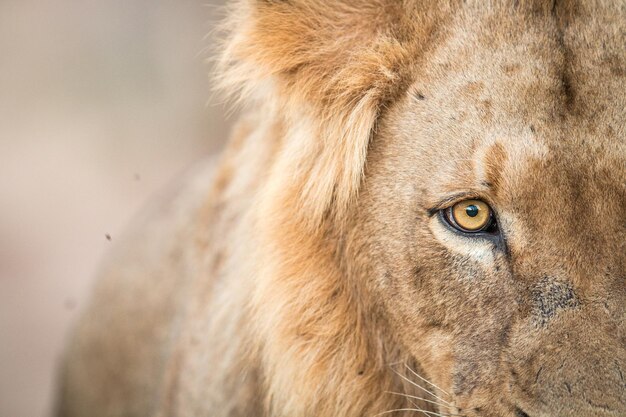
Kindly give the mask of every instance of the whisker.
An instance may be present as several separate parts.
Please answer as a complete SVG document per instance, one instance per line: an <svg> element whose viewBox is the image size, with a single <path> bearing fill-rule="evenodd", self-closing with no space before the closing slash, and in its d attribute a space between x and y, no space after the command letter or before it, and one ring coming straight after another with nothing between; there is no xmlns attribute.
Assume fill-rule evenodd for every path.
<svg viewBox="0 0 626 417"><path fill-rule="evenodd" d="M418 408L398 408L400 409L395 409L382 412L375 415L372 417L377 417L383 415L395 412L404 411L413 411L420 412L426 416L429 417L429 412L425 412L425 411Z"/></svg>
<svg viewBox="0 0 626 417"><path fill-rule="evenodd" d="M452 396L447 392L433 383L429 381L421 376L415 371L405 363L405 367L413 374L423 381L442 392L450 397Z"/></svg>
<svg viewBox="0 0 626 417"><path fill-rule="evenodd" d="M402 408L390 410L374 415L373 417L376 417L387 414L400 411L412 411L419 412L423 414L428 417L432 416L439 417L445 417L452 416L454 415L446 414L442 414L425 410L422 409L418 407L414 407L416 408Z"/></svg>
<svg viewBox="0 0 626 417"><path fill-rule="evenodd" d="M441 404L441 403L424 398L407 394L396 392L390 391L386 391L384 392L390 394L394 395L403 396L407 398L419 400L439 406L446 406L445 404Z"/></svg>
<svg viewBox="0 0 626 417"><path fill-rule="evenodd" d="M409 402L416 408L420 408L412 399L420 400L440 406L442 406L450 408L450 407L445 405L434 402L424 398L419 397L406 394L391 392L388 393L401 395L409 398ZM467 416L459 414L451 413L439 413L440 416L451 417L465 417ZM425 412L431 413L433 412L426 411Z"/></svg>
<svg viewBox="0 0 626 417"><path fill-rule="evenodd" d="M413 381L412 381L397 371L395 369L391 368L397 375L414 386L420 389L442 402L446 405L450 407L454 407L453 406L452 404L436 395L427 389L419 385Z"/></svg>
<svg viewBox="0 0 626 417"><path fill-rule="evenodd" d="M414 403L416 402L409 398L409 402L410 402L412 406L422 411L419 411L427 417L430 417L425 413L433 414L437 414L430 411L422 410L419 405L418 405ZM443 416L447 417L455 415L456 417L456 414L439 414L439 416L443 417ZM414 397L417 398L419 397Z"/></svg>

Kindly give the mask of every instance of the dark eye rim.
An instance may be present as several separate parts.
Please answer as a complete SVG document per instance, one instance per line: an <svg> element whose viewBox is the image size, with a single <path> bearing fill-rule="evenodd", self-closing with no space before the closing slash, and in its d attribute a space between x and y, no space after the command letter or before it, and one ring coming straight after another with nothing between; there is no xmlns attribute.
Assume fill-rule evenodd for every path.
<svg viewBox="0 0 626 417"><path fill-rule="evenodd" d="M489 204L482 200L478 199L477 200L481 201L488 206L490 210L488 222L482 228L475 230L469 230L462 227L455 221L452 212L454 206L465 200L455 202L455 203L447 207L440 209L439 212L441 218L444 222L446 224L454 230L465 235L489 235L491 236L499 234L498 222L494 211Z"/></svg>

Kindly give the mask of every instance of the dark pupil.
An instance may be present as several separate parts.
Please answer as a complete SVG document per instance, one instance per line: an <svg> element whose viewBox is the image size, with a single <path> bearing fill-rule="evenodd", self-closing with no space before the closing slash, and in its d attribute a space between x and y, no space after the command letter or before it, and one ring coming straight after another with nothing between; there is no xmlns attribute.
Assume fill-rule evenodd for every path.
<svg viewBox="0 0 626 417"><path fill-rule="evenodd" d="M471 217L473 217L477 216L479 212L479 208L478 207L474 205L469 205L471 206L466 207L466 214Z"/></svg>

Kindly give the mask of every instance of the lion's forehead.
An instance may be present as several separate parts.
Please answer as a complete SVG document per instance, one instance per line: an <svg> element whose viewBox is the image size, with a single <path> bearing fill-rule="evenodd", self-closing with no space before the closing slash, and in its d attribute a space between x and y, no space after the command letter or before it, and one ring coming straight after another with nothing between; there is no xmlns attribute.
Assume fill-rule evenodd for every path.
<svg viewBox="0 0 626 417"><path fill-rule="evenodd" d="M492 108L486 110L522 113L529 119L557 110L552 116L562 116L571 113L581 116L608 110L617 121L625 117L623 84L626 73L626 57L623 51L624 30L607 31L607 27L624 27L619 18L623 10L604 9L556 16L549 14L509 14L500 12L496 9L482 8L458 15L440 37L439 43L433 49L421 75L429 82L444 80L445 88L443 92L465 104L464 99L484 100L494 100Z"/></svg>
<svg viewBox="0 0 626 417"><path fill-rule="evenodd" d="M454 162L460 167L465 166L473 172L465 178L471 178L472 186L484 186L497 196L515 195L514 191L528 189L528 193L540 192L540 188L550 189L561 198L567 198L563 192L576 188L578 193L569 197L581 199L588 195L594 199L597 195L596 191L606 194L607 190L622 191L626 190L626 149L602 138L596 138L592 136L579 135L579 140L552 138L549 134L547 139L542 138L540 130L515 134L492 134L477 142L469 156L470 164L460 158Z"/></svg>
<svg viewBox="0 0 626 417"><path fill-rule="evenodd" d="M430 50L428 59L417 68L412 93L427 99L422 102L435 114L428 117L439 125L461 131L464 141L497 131L511 132L541 131L543 141L563 142L570 139L579 143L583 137L587 141L625 143L626 97L623 86L626 81L626 57L623 52L624 31L606 31L619 11L608 8L601 13L596 12L591 19L582 9L578 13L565 16L513 14L504 14L484 7L473 13L459 14L438 39L438 43Z"/></svg>
<svg viewBox="0 0 626 417"><path fill-rule="evenodd" d="M617 32L604 33L602 28L613 16L601 14L589 19L581 14L555 18L551 16L505 16L486 12L484 16L459 15L424 64L418 70L397 129L418 155L430 189L448 191L464 188L484 188L496 193L504 201L518 205L520 199L533 200L537 206L556 207L555 202L591 204L595 214L623 212L626 177L626 95L623 88L625 71L622 35ZM608 202L606 189L612 190ZM602 39L599 43L589 39Z"/></svg>

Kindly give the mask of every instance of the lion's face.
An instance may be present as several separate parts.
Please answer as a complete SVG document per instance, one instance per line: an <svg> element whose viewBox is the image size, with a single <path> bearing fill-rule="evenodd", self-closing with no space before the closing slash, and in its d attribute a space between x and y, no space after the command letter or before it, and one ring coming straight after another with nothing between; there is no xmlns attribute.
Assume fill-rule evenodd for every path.
<svg viewBox="0 0 626 417"><path fill-rule="evenodd" d="M410 360L433 386L421 380L438 398L412 388L415 395L437 402L440 414L491 417L626 416L626 181L625 10L622 2L525 0L521 1L305 0L273 1L239 0L241 7L230 23L234 34L220 62L226 88L233 85L244 97L253 91L279 115L283 139L273 142L280 148L255 211L259 219L260 250L255 306L262 316L263 352L272 403L287 416L371 415L394 408L429 407L417 398L389 399L388 390L403 389L385 365L397 360Z"/></svg>
<svg viewBox="0 0 626 417"><path fill-rule="evenodd" d="M401 345L417 360L426 378L439 387L439 412L454 413L446 404L454 404L467 416L614 416L626 414L626 152L623 127L623 93L610 68L588 65L597 57L587 50L574 52L579 65L566 70L558 46L533 32L533 27L504 34L488 21L481 24L458 24L445 43L425 58L408 93L386 110L369 150L364 183L354 215L352 248L367 277L366 285L379 301ZM475 233L459 226L475 219L457 219L446 209L457 206L457 216L477 215L462 204L468 200L480 200L479 210L492 212L492 224Z"/></svg>
<svg viewBox="0 0 626 417"><path fill-rule="evenodd" d="M70 359L78 408L130 414L185 415L303 417L424 416L469 417L626 417L626 9L624 0L505 0L234 0L224 27L227 36L217 63L221 87L246 104L246 115L221 160L210 189L197 179L180 191L204 201L188 215L179 201L166 210L172 221L139 234L140 257L117 256L127 266L108 270L113 282L101 287L99 306L91 312L101 330L86 326L77 346L78 360Z"/></svg>

